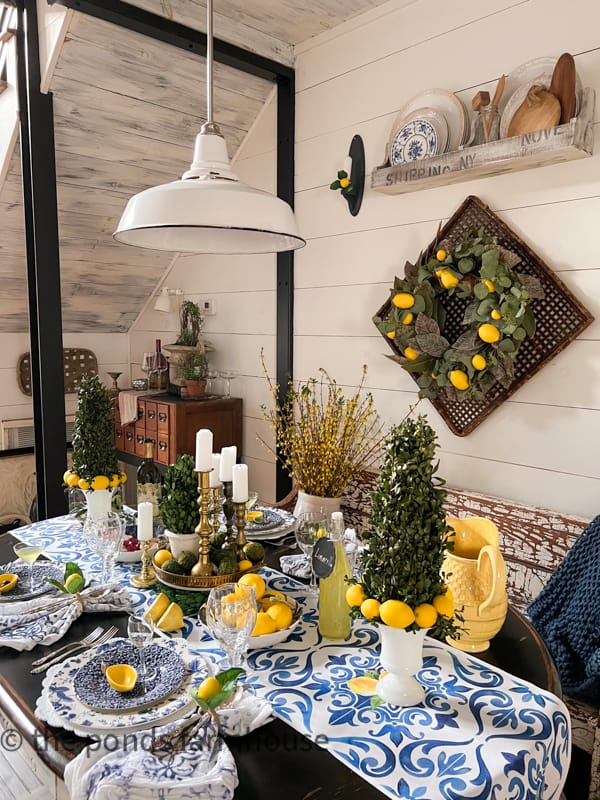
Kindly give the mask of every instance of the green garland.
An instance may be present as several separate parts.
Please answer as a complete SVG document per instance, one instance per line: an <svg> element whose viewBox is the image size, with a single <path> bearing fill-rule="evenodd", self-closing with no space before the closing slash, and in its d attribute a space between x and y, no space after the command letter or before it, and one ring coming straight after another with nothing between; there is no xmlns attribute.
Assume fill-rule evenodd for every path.
<svg viewBox="0 0 600 800"><path fill-rule="evenodd" d="M467 237L455 246L447 241L438 242L413 265L407 261L404 279L396 278L392 289L389 313L372 319L382 334L392 340L398 356L390 356L409 372L418 374L419 397L434 399L441 395L450 400L482 400L496 381L507 389L514 380L514 361L524 340L535 335L536 323L529 301L544 297L540 282L534 277L513 271L520 259L513 253L499 246L495 236L488 236L483 228L470 231ZM462 321L466 328L453 343L443 336L448 301L453 297L468 301Z"/></svg>

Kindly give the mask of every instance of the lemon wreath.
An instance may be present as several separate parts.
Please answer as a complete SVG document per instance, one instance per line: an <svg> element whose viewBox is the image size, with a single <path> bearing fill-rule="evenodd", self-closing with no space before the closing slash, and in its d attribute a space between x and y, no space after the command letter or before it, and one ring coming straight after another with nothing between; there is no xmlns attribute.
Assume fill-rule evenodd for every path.
<svg viewBox="0 0 600 800"><path fill-rule="evenodd" d="M391 339L398 356L390 356L409 372L416 374L420 397L434 399L443 394L450 400L482 400L496 381L508 389L514 378L514 361L524 340L535 335L536 322L529 301L543 297L543 288L536 278L513 270L520 260L514 253L498 245L496 238L479 229L470 231L467 237L455 246L447 241L438 242L429 254L422 255L415 265L407 261L404 279L395 278L388 314L372 317L381 333ZM465 307L462 322L465 328L452 343L443 335L450 298L462 300Z"/></svg>

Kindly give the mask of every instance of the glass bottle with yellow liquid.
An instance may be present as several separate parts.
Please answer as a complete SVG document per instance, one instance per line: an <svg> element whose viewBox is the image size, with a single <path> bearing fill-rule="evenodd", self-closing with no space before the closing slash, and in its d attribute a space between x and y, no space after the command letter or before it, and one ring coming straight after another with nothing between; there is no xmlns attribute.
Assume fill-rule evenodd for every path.
<svg viewBox="0 0 600 800"><path fill-rule="evenodd" d="M350 608L346 601L347 579L352 573L344 546L344 524L342 512L333 512L329 538L318 540L313 553L313 563L316 574L320 577L319 590L319 631L324 638L342 640L348 637L351 629Z"/></svg>

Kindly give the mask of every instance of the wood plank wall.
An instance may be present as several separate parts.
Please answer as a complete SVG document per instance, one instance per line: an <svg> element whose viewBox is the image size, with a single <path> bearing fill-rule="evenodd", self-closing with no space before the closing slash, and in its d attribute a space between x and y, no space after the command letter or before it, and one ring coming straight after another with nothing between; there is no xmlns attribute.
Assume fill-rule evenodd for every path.
<svg viewBox="0 0 600 800"><path fill-rule="evenodd" d="M295 334L295 377L308 378L322 365L351 393L364 362L369 366L368 384L387 424L400 422L416 398L414 383L402 369L384 357L388 349L370 319L386 298L394 276L433 236L440 220L448 218L468 193L478 195L554 268L571 290L600 318L600 276L596 224L600 211L600 152L591 159L391 197L366 189L363 207L356 219L350 216L345 202L327 187L342 164L354 133L363 135L368 172L381 163L392 123L403 105L416 93L434 86L458 92L468 108L476 90L494 90L497 77L536 57L572 52L582 81L600 93L600 6L593 0L576 0L568 6L558 0L489 0L483 5L472 0L421 0L401 10L392 2L297 47L296 211L308 247L296 253ZM600 467L595 448L600 432L600 363L598 345L600 322L595 323L467 438L453 436L428 402L420 403L440 437L441 472L449 485L583 517L597 514ZM212 361L242 371L232 388L245 400L245 453L254 483L265 498L272 497L274 469L255 435L266 432L260 418L260 404L267 398L258 366L258 351L265 344L270 370L274 359L274 267L259 257L225 261L190 257L179 260L166 284L217 298L218 315L207 320L206 334L218 347ZM265 113L242 146L236 168L250 182L262 185L273 163L274 127Z"/></svg>

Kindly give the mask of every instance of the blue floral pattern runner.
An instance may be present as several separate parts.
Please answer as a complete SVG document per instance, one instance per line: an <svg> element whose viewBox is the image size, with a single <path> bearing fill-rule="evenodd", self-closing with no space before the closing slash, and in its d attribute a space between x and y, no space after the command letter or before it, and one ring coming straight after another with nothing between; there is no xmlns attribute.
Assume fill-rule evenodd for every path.
<svg viewBox="0 0 600 800"><path fill-rule="evenodd" d="M426 689L426 704L403 709L384 704L372 709L369 697L353 693L348 683L368 671L380 671L378 627L357 621L347 642L323 641L318 632L318 613L313 601L305 597L303 585L275 571L263 569L269 587L289 593L305 607L302 624L285 641L271 649L250 651L248 661L251 671L249 678L257 694L271 702L274 713L295 729L321 745L391 799L414 800L559 800L570 760L571 737L569 715L563 703L552 694L440 642L425 639L423 666L417 677ZM83 566L92 564L79 527L69 518L59 518L17 530L19 538L43 545L45 554L60 561L75 560ZM187 621L185 633L192 645L217 660L222 651L197 624ZM117 577L127 583L132 570L117 564ZM140 603L146 595L138 592Z"/></svg>

